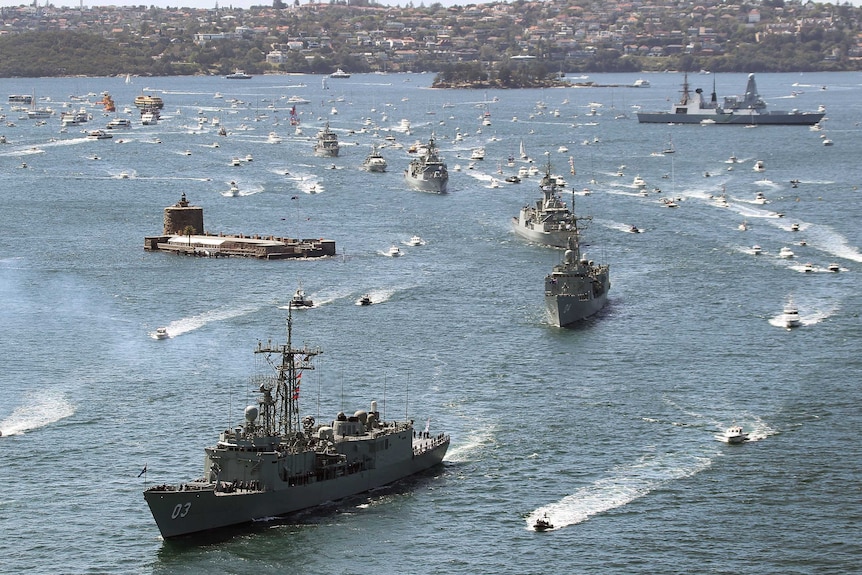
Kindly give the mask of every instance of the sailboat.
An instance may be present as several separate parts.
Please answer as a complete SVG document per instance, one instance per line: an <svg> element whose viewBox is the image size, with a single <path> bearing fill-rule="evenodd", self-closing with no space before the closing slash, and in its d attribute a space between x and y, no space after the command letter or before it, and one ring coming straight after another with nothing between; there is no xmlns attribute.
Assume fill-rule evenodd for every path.
<svg viewBox="0 0 862 575"><path fill-rule="evenodd" d="M668 146L664 149L662 151L663 154L670 154L675 153L675 150L674 145L672 141L672 139L669 135L669 141Z"/></svg>
<svg viewBox="0 0 862 575"><path fill-rule="evenodd" d="M525 145L522 139L520 142L520 158L523 160L528 160L529 158L526 152Z"/></svg>

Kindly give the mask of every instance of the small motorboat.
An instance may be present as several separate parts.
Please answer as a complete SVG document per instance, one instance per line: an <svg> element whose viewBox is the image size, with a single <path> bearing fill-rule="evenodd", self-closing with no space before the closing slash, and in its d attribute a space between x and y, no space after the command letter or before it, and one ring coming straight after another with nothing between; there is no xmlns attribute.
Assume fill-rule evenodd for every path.
<svg viewBox="0 0 862 575"><path fill-rule="evenodd" d="M744 432L743 428L737 425L733 425L725 430L723 434L717 438L729 444L741 444L749 440L749 434Z"/></svg>
<svg viewBox="0 0 862 575"><path fill-rule="evenodd" d="M763 192L757 192L754 200L752 201L756 204L758 204L762 205L768 203L768 201Z"/></svg>
<svg viewBox="0 0 862 575"><path fill-rule="evenodd" d="M828 266L828 270L832 272L839 272L840 268L839 264L835 263L830 263Z"/></svg>
<svg viewBox="0 0 862 575"><path fill-rule="evenodd" d="M235 197L240 195L240 191L235 181L231 181L230 184L230 188L226 194L227 196L231 197Z"/></svg>
<svg viewBox="0 0 862 575"><path fill-rule="evenodd" d="M633 181L632 185L638 188L643 188L647 186L646 182L640 175L636 175L633 180Z"/></svg>
<svg viewBox="0 0 862 575"><path fill-rule="evenodd" d="M640 229L636 226L632 224L633 225L630 225L627 231L630 233L640 233Z"/></svg>
<svg viewBox="0 0 862 575"><path fill-rule="evenodd" d="M357 305L364 306L368 306L372 304L372 300L368 294L366 294L362 296L357 300Z"/></svg>
<svg viewBox="0 0 862 575"><path fill-rule="evenodd" d="M408 243L411 246L420 246L425 244L424 240L419 236L417 235L413 235L410 239Z"/></svg>
<svg viewBox="0 0 862 575"><path fill-rule="evenodd" d="M759 255L762 253L762 249L760 245L754 244L751 249L753 254L755 255Z"/></svg>
<svg viewBox="0 0 862 575"><path fill-rule="evenodd" d="M304 291L301 286L296 290L296 291L289 303L289 307L293 309L300 309L309 308L313 307L313 301L305 295Z"/></svg>
<svg viewBox="0 0 862 575"><path fill-rule="evenodd" d="M550 521L546 513L541 517L537 518L534 524L534 530L541 532L555 528Z"/></svg>
<svg viewBox="0 0 862 575"><path fill-rule="evenodd" d="M803 266L803 271L806 272L814 272L815 270L814 264L810 262L806 262Z"/></svg>
<svg viewBox="0 0 862 575"><path fill-rule="evenodd" d="M794 253L790 248L786 247L782 247L779 252L779 257L783 258L788 259L795 257Z"/></svg>
<svg viewBox="0 0 862 575"><path fill-rule="evenodd" d="M402 255L401 251L400 250L397 245L392 245L387 252L387 255L391 257L398 257Z"/></svg>
<svg viewBox="0 0 862 575"><path fill-rule="evenodd" d="M516 175L512 175L507 177L506 176L505 181L508 183L520 183L521 179Z"/></svg>
<svg viewBox="0 0 862 575"><path fill-rule="evenodd" d="M761 172L765 171L765 163L761 160L757 160L754 165L753 167L754 171Z"/></svg>
<svg viewBox="0 0 862 575"><path fill-rule="evenodd" d="M158 327L153 334L153 338L161 340L162 339L166 339L170 337L167 331L166 327Z"/></svg>
<svg viewBox="0 0 862 575"><path fill-rule="evenodd" d="M787 329L798 327L802 325L801 320L799 316L798 309L792 299L789 298L783 309L782 321Z"/></svg>

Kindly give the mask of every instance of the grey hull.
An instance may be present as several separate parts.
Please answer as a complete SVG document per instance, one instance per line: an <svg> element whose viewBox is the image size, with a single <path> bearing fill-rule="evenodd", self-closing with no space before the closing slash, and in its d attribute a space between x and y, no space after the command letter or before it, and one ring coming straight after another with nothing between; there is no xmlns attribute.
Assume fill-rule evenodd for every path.
<svg viewBox="0 0 862 575"><path fill-rule="evenodd" d="M547 231L537 231L526 227L520 224L517 217L512 217L512 227L514 232L525 239L532 242L554 247L565 248L571 231L569 230Z"/></svg>
<svg viewBox="0 0 862 575"><path fill-rule="evenodd" d="M737 113L683 114L676 114L668 112L639 112L637 115L639 123L652 123L699 124L705 120L711 120L716 124L731 125L814 125L825 116L821 113L765 113L759 114Z"/></svg>
<svg viewBox="0 0 862 575"><path fill-rule="evenodd" d="M423 179L411 177L409 173L405 173L406 182L414 189L420 191L435 193L446 193L447 190L448 178L444 179L439 178L431 179Z"/></svg>
<svg viewBox="0 0 862 575"><path fill-rule="evenodd" d="M449 446L448 436L446 441L410 459L381 468L366 470L334 479L309 483L304 485L288 485L269 491L238 490L228 493L216 491L211 484L196 485L191 483L185 490L148 490L143 493L162 535L166 539L284 515L387 485L433 467L441 462Z"/></svg>
<svg viewBox="0 0 862 575"><path fill-rule="evenodd" d="M595 314L603 308L607 302L607 291L600 296L593 298L584 300L575 295L563 295L545 296L545 302L548 319L551 324L559 327L563 327L583 320Z"/></svg>

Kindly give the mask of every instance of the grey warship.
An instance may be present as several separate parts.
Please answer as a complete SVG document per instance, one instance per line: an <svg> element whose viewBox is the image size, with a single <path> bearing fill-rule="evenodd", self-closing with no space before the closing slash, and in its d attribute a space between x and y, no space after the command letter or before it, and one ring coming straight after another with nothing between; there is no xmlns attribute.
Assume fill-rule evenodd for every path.
<svg viewBox="0 0 862 575"><path fill-rule="evenodd" d="M714 84L710 102L704 99L702 89L698 88L692 96L686 74L684 80L680 102L674 104L669 112L637 112L639 123L660 123L742 125L814 125L826 115L820 112L804 112L796 110L786 111L768 111L766 104L758 93L754 74L749 74L744 95L725 97L722 105L718 103Z"/></svg>
<svg viewBox="0 0 862 575"><path fill-rule="evenodd" d="M288 309L286 345L259 344L254 351L262 356L270 372L252 381L260 395L257 405L245 407L244 422L222 432L216 445L205 449L204 476L179 485L158 485L146 489L143 494L162 536L167 539L283 515L380 487L433 467L442 461L450 442L448 434L414 430L412 421L383 421L374 400L369 411L359 410L349 416L340 412L331 423L317 424L311 415L300 419L299 398L302 373L314 369L313 359L322 351L308 346L294 348L291 341L292 317Z"/></svg>
<svg viewBox="0 0 862 575"><path fill-rule="evenodd" d="M405 172L405 178L408 184L416 190L437 193L446 193L449 175L446 164L439 155L439 151L432 135L423 153L418 157L412 160Z"/></svg>
<svg viewBox="0 0 862 575"><path fill-rule="evenodd" d="M607 296L610 288L609 265L598 265L580 254L579 232L576 228L569 236L562 263L554 266L553 270L545 279L545 303L548 319L551 324L558 327L569 326L594 314L603 308L607 302Z"/></svg>
<svg viewBox="0 0 862 575"><path fill-rule="evenodd" d="M326 122L325 127L317 133L317 142L314 147L314 151L316 155L324 157L338 157L340 148L337 135L337 134L331 130L328 122Z"/></svg>
<svg viewBox="0 0 862 575"><path fill-rule="evenodd" d="M576 226L576 218L570 209L560 196L562 189L557 178L551 174L550 162L548 162L545 173L542 178L539 185L542 197L533 204L527 205L521 209L518 216L512 218L512 225L515 232L526 239L534 242L556 247L565 247L572 232Z"/></svg>

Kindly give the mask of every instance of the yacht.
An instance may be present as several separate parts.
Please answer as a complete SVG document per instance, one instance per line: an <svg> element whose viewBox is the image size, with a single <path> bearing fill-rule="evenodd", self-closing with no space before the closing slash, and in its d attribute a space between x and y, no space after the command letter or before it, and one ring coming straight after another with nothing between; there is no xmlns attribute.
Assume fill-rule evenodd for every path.
<svg viewBox="0 0 862 575"><path fill-rule="evenodd" d="M802 325L801 320L799 316L798 309L792 298L789 298L783 309L782 321L787 329L798 327Z"/></svg>
<svg viewBox="0 0 862 575"><path fill-rule="evenodd" d="M749 434L744 432L742 426L734 425L725 430L724 433L716 437L720 440L729 444L741 444L749 440Z"/></svg>

